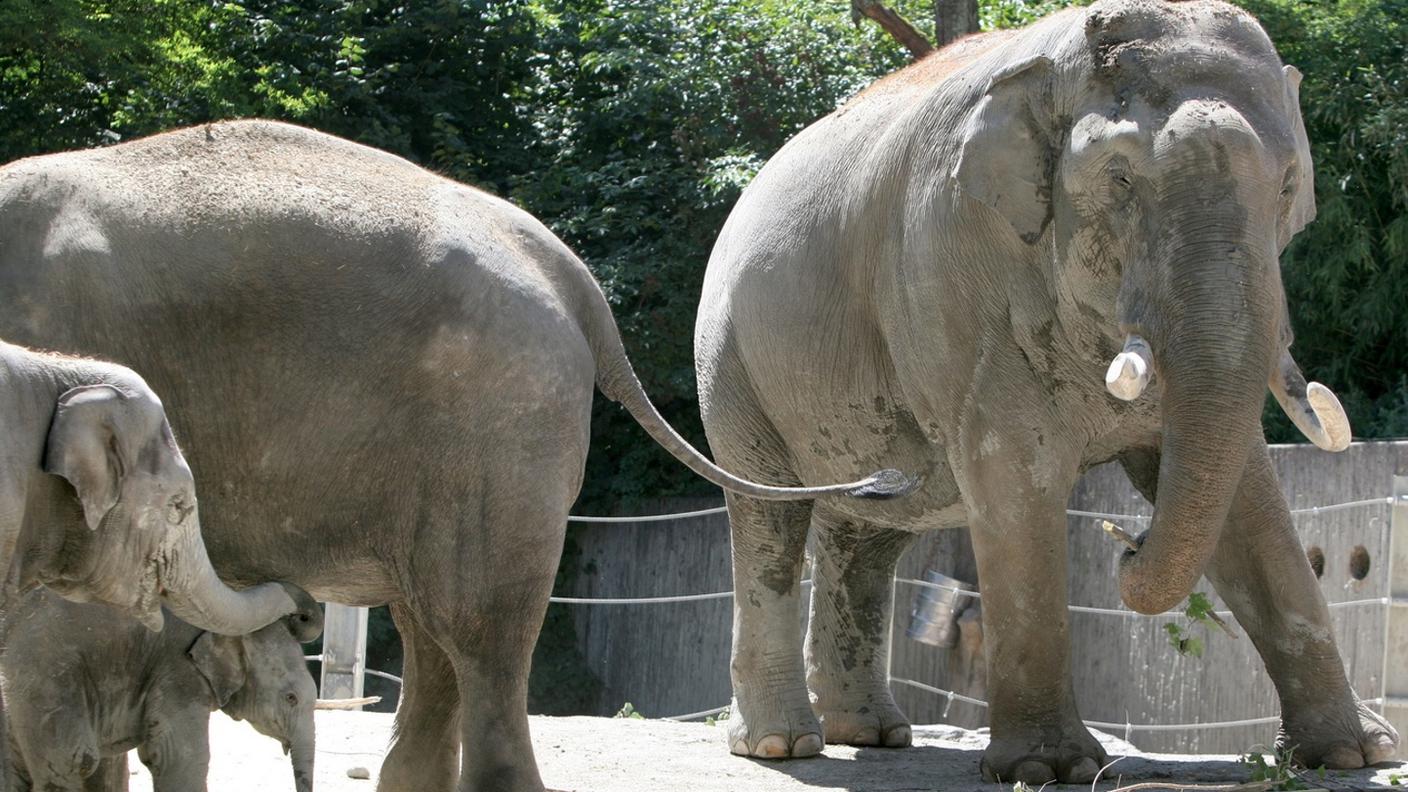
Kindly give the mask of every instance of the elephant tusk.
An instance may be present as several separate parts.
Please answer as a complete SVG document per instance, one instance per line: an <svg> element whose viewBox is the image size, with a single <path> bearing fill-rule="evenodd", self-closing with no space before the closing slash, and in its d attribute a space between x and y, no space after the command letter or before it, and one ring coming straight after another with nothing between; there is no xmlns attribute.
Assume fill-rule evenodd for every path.
<svg viewBox="0 0 1408 792"><path fill-rule="evenodd" d="M1321 449L1333 452L1343 451L1349 446L1352 434L1348 418L1339 400L1329 388L1318 382L1307 383L1302 373L1287 349L1282 354L1280 365L1269 381L1270 389L1283 410L1305 437Z"/></svg>
<svg viewBox="0 0 1408 792"><path fill-rule="evenodd" d="M380 696L369 696L369 697L346 699L317 699L314 706L315 710L350 710L378 703L382 700Z"/></svg>
<svg viewBox="0 0 1408 792"><path fill-rule="evenodd" d="M1130 333L1127 337L1123 351L1114 358L1105 375L1106 388L1114 397L1127 401L1137 399L1147 387L1152 372L1152 352L1146 341L1138 335Z"/></svg>

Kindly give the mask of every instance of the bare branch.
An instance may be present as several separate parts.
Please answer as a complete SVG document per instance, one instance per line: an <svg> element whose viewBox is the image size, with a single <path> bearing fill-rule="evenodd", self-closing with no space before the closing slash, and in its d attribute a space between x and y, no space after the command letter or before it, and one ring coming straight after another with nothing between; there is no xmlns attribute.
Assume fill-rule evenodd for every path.
<svg viewBox="0 0 1408 792"><path fill-rule="evenodd" d="M923 57L934 49L928 39L897 13L876 0L851 0L852 19L858 24L862 16L870 18L910 52L915 59Z"/></svg>

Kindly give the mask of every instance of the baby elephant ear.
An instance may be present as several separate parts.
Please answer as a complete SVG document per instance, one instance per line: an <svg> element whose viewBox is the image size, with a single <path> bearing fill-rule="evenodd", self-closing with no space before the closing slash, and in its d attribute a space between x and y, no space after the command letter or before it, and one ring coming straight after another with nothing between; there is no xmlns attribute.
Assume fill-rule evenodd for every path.
<svg viewBox="0 0 1408 792"><path fill-rule="evenodd" d="M955 176L962 193L1001 213L1024 242L1035 245L1051 216L1051 175L1056 155L1053 144L1050 76L1053 62L1047 56L1034 56L1003 69L990 79L987 90L970 115L965 126Z"/></svg>
<svg viewBox="0 0 1408 792"><path fill-rule="evenodd" d="M209 632L203 632L188 652L193 664L208 683L219 707L224 707L230 699L245 683L245 669L243 657L243 637L220 636Z"/></svg>
<svg viewBox="0 0 1408 792"><path fill-rule="evenodd" d="M73 486L81 503L88 526L96 531L104 517L118 501L121 481L127 466L117 428L122 422L126 397L112 385L88 385L74 388L64 393L58 401L47 439L43 468L46 473L61 476Z"/></svg>

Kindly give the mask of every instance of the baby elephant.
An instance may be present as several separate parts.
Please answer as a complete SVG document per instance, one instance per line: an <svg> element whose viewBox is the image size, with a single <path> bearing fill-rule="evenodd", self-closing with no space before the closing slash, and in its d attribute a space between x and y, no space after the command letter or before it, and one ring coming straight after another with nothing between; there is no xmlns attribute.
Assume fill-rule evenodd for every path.
<svg viewBox="0 0 1408 792"><path fill-rule="evenodd" d="M316 688L299 645L321 635L321 619L304 614L286 617L244 636L225 636L203 631L167 614L164 631L154 633L110 606L72 603L43 588L28 593L7 617L5 655L0 661L0 679L9 716L10 790L126 790L126 752L135 747L153 775L155 792L192 792L205 789L210 755L209 714L218 707L235 719L247 719L261 733L281 741L292 762L296 791L312 792Z"/></svg>

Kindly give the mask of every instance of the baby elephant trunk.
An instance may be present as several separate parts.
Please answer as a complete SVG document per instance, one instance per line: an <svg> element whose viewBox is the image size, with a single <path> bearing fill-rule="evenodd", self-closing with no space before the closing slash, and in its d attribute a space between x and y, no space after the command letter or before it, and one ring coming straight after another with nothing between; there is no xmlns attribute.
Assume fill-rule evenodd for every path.
<svg viewBox="0 0 1408 792"><path fill-rule="evenodd" d="M312 734L300 736L292 742L290 756L296 792L312 792L315 757L314 742Z"/></svg>

